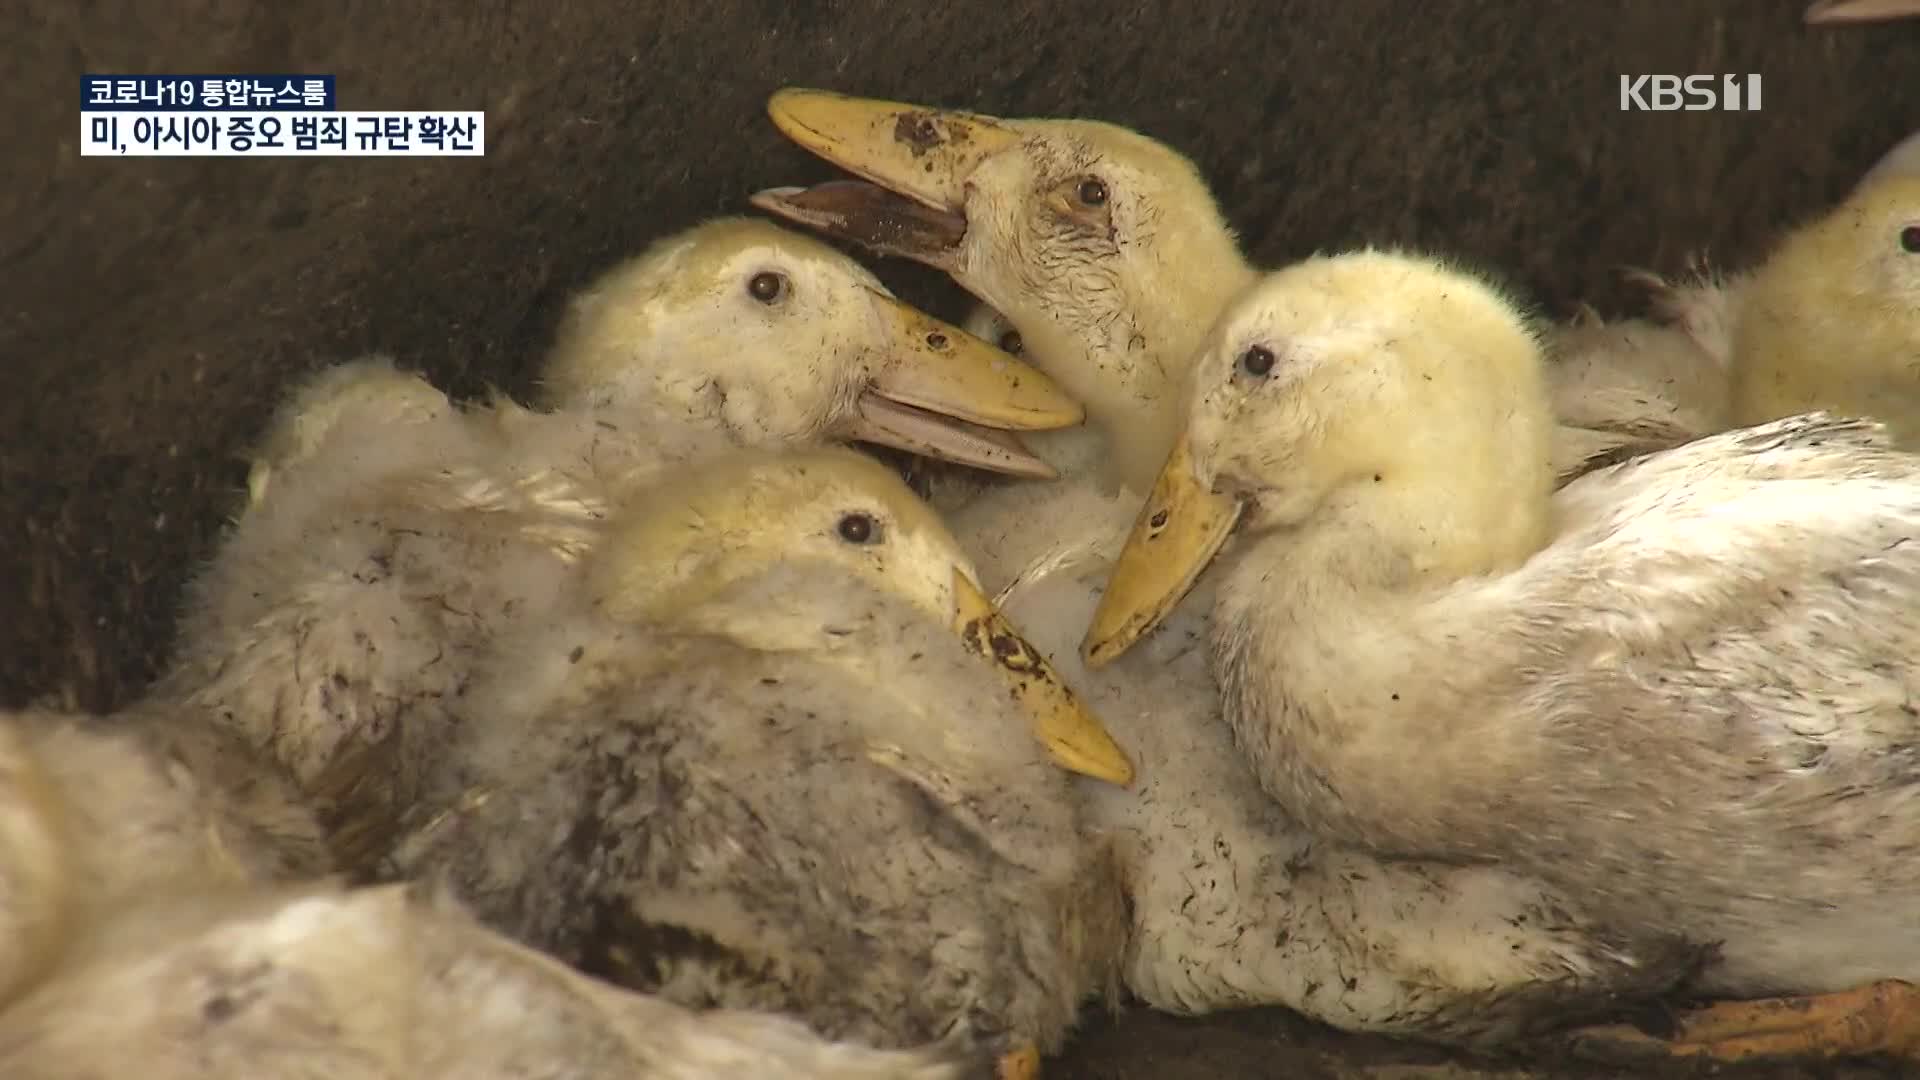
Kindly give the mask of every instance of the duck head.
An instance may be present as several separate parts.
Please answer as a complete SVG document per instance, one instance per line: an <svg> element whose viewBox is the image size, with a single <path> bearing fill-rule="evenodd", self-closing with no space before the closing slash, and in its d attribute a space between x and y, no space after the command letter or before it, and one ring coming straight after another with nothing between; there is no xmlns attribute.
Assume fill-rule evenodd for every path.
<svg viewBox="0 0 1920 1080"><path fill-rule="evenodd" d="M1742 287L1734 334L1729 417L1735 425L1750 425L1817 409L1882 419L1904 444L1920 443L1920 136L1913 136L1884 158L1837 209L1790 234Z"/></svg>
<svg viewBox="0 0 1920 1080"><path fill-rule="evenodd" d="M1029 356L1087 406L1090 421L1114 433L1121 466L1144 486L1170 445L1189 360L1207 323L1252 275L1207 186L1190 160L1163 144L1120 126L1083 119L1013 119L800 89L785 89L771 98L768 112L781 131L796 143L866 181L762 191L752 201L762 209L886 254L905 256L942 270L1017 326Z"/></svg>
<svg viewBox="0 0 1920 1080"><path fill-rule="evenodd" d="M1197 361L1188 421L1118 558L1081 650L1091 667L1108 663L1165 618L1234 534L1269 535L1328 521L1342 523L1341 556L1393 581L1478 572L1523 560L1544 541L1553 476L1548 463L1551 417L1535 331L1500 293L1470 275L1413 255L1370 251L1310 259L1264 278L1225 310Z"/></svg>
<svg viewBox="0 0 1920 1080"><path fill-rule="evenodd" d="M1053 379L962 331L898 301L867 269L823 243L757 219L722 219L689 230L610 270L571 303L543 370L543 403L553 408L618 408L639 405L716 424L738 445L759 446L830 440L864 441L1013 475L1052 477L1052 468L997 432L1054 429L1078 424L1085 412Z"/></svg>
<svg viewBox="0 0 1920 1080"><path fill-rule="evenodd" d="M845 610L813 596L769 596L765 590L729 596L729 586L778 564L812 563L908 602L958 636L966 650L994 669L1028 716L1055 763L1068 770L1123 785L1131 782L1133 767L1102 724L1033 647L994 609L965 553L936 515L884 466L850 451L828 448L779 454L752 452L729 456L664 485L624 511L631 525L614 535L592 572L591 589L606 615L623 622L658 622L726 636L760 650L853 651L862 643L846 628L858 624L856 592L844 590Z"/></svg>

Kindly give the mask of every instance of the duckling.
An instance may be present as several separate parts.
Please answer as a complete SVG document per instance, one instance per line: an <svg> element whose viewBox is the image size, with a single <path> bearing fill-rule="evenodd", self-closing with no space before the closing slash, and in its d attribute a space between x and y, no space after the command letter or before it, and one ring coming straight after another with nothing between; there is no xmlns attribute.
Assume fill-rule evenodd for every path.
<svg viewBox="0 0 1920 1080"><path fill-rule="evenodd" d="M597 539L601 521L624 490L732 445L797 445L845 438L887 442L994 468L1026 469L1018 456L942 419L1032 428L1079 421L1081 409L1044 375L893 298L867 270L823 244L762 221L729 219L695 228L616 268L573 303L545 365L541 411L500 400L473 410L452 409L428 382L373 358L321 376L293 397L262 446L252 505L193 587L177 660L156 693L237 733L247 745L264 749L310 793L346 867L409 799L409 778L385 771L399 727L430 744L448 736L446 704L467 680L469 658L497 627L535 611Z"/></svg>
<svg viewBox="0 0 1920 1080"><path fill-rule="evenodd" d="M1264 789L1317 834L1385 855L1491 862L1547 881L1615 929L1649 928L1716 947L1699 985L1718 996L1815 995L1804 1000L1724 1003L1683 1027L1673 1052L1733 1058L1791 1052L1920 1053L1920 951L1920 871L1904 853L1920 839L1920 784L1913 769L1920 563L1920 457L1898 451L1879 423L1814 413L1724 433L1591 473L1556 493L1544 460L1552 423L1536 336L1498 289L1422 256L1370 251L1311 259L1270 276L1224 312L1198 361L1188 425L1116 566L1082 648L1090 663L1106 663L1152 626L1231 537L1240 538L1213 595L1212 649L1227 719Z"/></svg>
<svg viewBox="0 0 1920 1080"><path fill-rule="evenodd" d="M1083 442L1072 465L1101 475L1105 486L1147 489L1177 430L1178 412L1153 406L1181 396L1187 363L1212 316L1255 276L1194 163L1156 140L1116 125L1082 119L1007 119L802 89L783 89L768 101L774 125L797 144L872 183L837 182L811 189L775 188L750 200L762 210L860 243L878 253L906 256L948 273L967 291L1005 315L1019 331L1028 354L1085 406L1089 426L1104 437Z"/></svg>
<svg viewBox="0 0 1920 1080"><path fill-rule="evenodd" d="M1764 263L1739 283L1735 296L1728 420L1734 426L1748 426L1816 409L1881 418L1904 446L1920 446L1920 381L1913 370L1920 361L1920 170L1890 169L1872 177L1833 212L1792 232Z"/></svg>
<svg viewBox="0 0 1920 1080"><path fill-rule="evenodd" d="M1082 783L1090 824L1124 845L1132 920L1123 974L1128 990L1154 1008L1185 1014L1278 1004L1335 1027L1492 1050L1671 987L1698 966L1702 951L1674 940L1618 934L1595 922L1569 897L1502 869L1379 859L1363 851L1322 842L1293 823L1264 791L1229 739L1207 657L1205 614L1214 576L1200 578L1188 605L1173 613L1135 653L1095 671L1082 665L1077 646L1135 512L1123 498L1089 499L1090 484L1070 480L1033 489L1036 495L1057 491L1084 532L1034 557L1033 515L1002 531L986 529L986 509L1023 489L997 489L951 515L986 575L1008 574L996 602L1147 767L1133 787ZM1011 352L1010 323L983 305L963 325Z"/></svg>
<svg viewBox="0 0 1920 1080"><path fill-rule="evenodd" d="M974 570L934 514L886 467L847 450L747 452L714 460L632 503L553 616L500 639L497 662L474 687L463 739L441 750L417 825L395 849L392 874L446 880L489 924L595 974L687 1004L791 1011L824 1036L886 1046L941 1045L1003 1055L1002 1075L1020 1075L1061 1044L1084 997L1109 993L1124 908L1113 852L1082 837L1066 770L1127 784L1133 767L1092 715L983 597Z"/></svg>
<svg viewBox="0 0 1920 1080"><path fill-rule="evenodd" d="M1572 355L1554 367L1554 405L1562 421L1578 426L1593 438L1594 459L1623 445L1635 452L1668 448L1697 437L1817 409L1878 417L1908 446L1920 432L1920 393L1910 373L1920 349L1920 320L1911 298L1920 294L1920 137L1917 132L1885 154L1837 207L1789 232L1759 266L1725 277L1703 267L1673 284L1640 270L1633 275L1652 289L1657 326L1638 320L1586 333L1602 340L1555 344L1553 351Z"/></svg>
<svg viewBox="0 0 1920 1080"><path fill-rule="evenodd" d="M546 1078L631 1077L649 1080L715 1080L746 1075L808 1080L959 1080L959 1066L926 1051L883 1051L822 1040L791 1019L740 1011L697 1012L594 980L486 929L444 895L404 884L347 891L326 883L210 891L131 904L76 943L55 975L0 1015L0 1073L17 1080L102 1076L184 1078Z"/></svg>
<svg viewBox="0 0 1920 1080"><path fill-rule="evenodd" d="M1126 130L1087 121L1013 121L785 90L769 106L778 127L806 147L916 201L892 199L868 185L763 191L761 209L942 268L990 303L967 324L984 339L1011 345L1000 326L1015 328L1024 354L1087 402L1086 427L1026 435L1023 441L1063 473L1062 483L1002 485L951 509L948 519L1004 607L1019 614L1037 646L1151 764L1135 789L1087 791L1094 822L1127 843L1133 926L1126 970L1128 989L1155 1007L1188 1014L1249 1005L1284 1005L1337 1027L1478 1044L1499 1042L1563 1016L1670 985L1690 968L1692 953L1666 940L1631 940L1593 925L1573 899L1501 870L1386 863L1367 854L1321 843L1280 814L1228 742L1204 648L1204 614L1180 613L1147 654L1099 672L1082 671L1076 651L1081 632L1148 487L1137 466L1147 457L1163 458L1180 423L1184 373L1215 309L1254 277L1193 166L1169 148Z"/></svg>

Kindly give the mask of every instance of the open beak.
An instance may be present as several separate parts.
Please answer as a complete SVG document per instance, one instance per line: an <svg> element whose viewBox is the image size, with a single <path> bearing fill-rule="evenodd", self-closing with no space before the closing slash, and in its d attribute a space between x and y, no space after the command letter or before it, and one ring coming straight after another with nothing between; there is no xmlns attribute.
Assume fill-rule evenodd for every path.
<svg viewBox="0 0 1920 1080"><path fill-rule="evenodd" d="M1243 504L1236 498L1216 493L1195 474L1188 437L1184 433L1175 445L1112 570L1103 595L1081 647L1083 659L1093 669L1111 662L1154 628L1173 610L1221 549L1240 517Z"/></svg>
<svg viewBox="0 0 1920 1080"><path fill-rule="evenodd" d="M958 328L930 316L893 297L876 291L870 294L886 327L887 345L880 365L859 397L856 411L839 432L843 436L992 471L1052 479L1058 473L1023 447L1008 431L1059 429L1083 422L1085 409L1044 373Z"/></svg>
<svg viewBox="0 0 1920 1080"><path fill-rule="evenodd" d="M1816 0L1805 12L1804 21L1810 25L1832 25L1880 22L1920 16L1920 0Z"/></svg>
<svg viewBox="0 0 1920 1080"><path fill-rule="evenodd" d="M1036 733L1056 765L1069 771L1122 786L1132 783L1134 769L1126 755L1100 721L1034 648L1020 635L965 573L956 567L953 573L953 589L956 600L953 626L968 650L990 663L1008 685L1014 698L1033 720Z"/></svg>
<svg viewBox="0 0 1920 1080"><path fill-rule="evenodd" d="M965 198L968 180L986 159L1020 145L1023 137L1001 120L976 114L881 100L856 98L820 90L789 88L776 92L768 102L769 117L785 136L815 155L869 182L836 182L813 188L775 188L754 195L751 202L767 212L857 243L877 253L912 258L950 273L957 271L959 247L966 233Z"/></svg>

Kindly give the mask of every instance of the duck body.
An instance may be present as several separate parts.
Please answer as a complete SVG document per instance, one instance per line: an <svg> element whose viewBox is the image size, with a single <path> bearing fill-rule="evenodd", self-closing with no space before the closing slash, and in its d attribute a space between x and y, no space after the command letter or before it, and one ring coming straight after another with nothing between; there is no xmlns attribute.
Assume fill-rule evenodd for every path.
<svg viewBox="0 0 1920 1080"><path fill-rule="evenodd" d="M1730 287L1715 285L1669 286L1660 285L1673 312L1668 323L1636 318L1610 322L1586 320L1552 327L1545 336L1549 393L1558 424L1551 447L1551 463L1557 482L1564 483L1601 466L1674 446L1726 428L1730 385L1725 322Z"/></svg>
<svg viewBox="0 0 1920 1080"><path fill-rule="evenodd" d="M306 811L294 784L229 735L201 722L144 715L159 704L150 700L112 718L33 712L0 717L0 1074L23 1078L134 1074L165 1078L589 1077L610 1075L712 1080L739 1075L957 1080L974 1073L950 1055L915 1050L881 1051L822 1039L788 1018L739 1012L702 1014L599 982L481 926L444 893L404 885L348 891L326 880L331 864L319 823Z"/></svg>
<svg viewBox="0 0 1920 1080"><path fill-rule="evenodd" d="M815 502L792 503L748 474L701 473L688 510L632 510L646 540L610 546L564 609L502 641L499 666L477 687L464 738L438 763L420 827L397 847L391 873L446 879L490 925L590 972L689 1006L770 1009L799 1016L824 1037L903 1047L938 1041L964 1053L1058 1049L1085 998L1108 993L1125 906L1112 851L1082 837L1072 790L962 638L918 604L876 588L839 561L882 543L887 566L906 567L932 519L893 478L869 511L867 542L836 540L830 515L814 529ZM766 466L802 487L849 465L844 456L790 455ZM736 574L732 548L777 525L792 541ZM861 485L885 471L861 462Z"/></svg>
<svg viewBox="0 0 1920 1080"><path fill-rule="evenodd" d="M876 1080L958 1080L962 1070L937 1055L828 1043L789 1019L735 1012L696 1014L663 1001L601 984L486 930L446 897L403 885L354 890L311 884L157 898L126 908L75 945L56 974L0 1016L0 1071L23 1080L91 1075L286 1080L410 1077L566 1080L613 1075L662 1080L708 1080L747 1075L809 1080L843 1077Z"/></svg>
<svg viewBox="0 0 1920 1080"><path fill-rule="evenodd" d="M1321 838L1300 826L1264 789L1234 744L1212 667L1208 615L1226 567L1212 567L1196 581L1187 604L1167 617L1136 654L1096 670L1083 665L1076 648L1146 493L1106 483L1089 461L1105 440L1092 426L1029 436L1023 442L1062 471L1064 480L1049 484L1000 484L974 490L946 515L1004 610L1147 767L1132 788L1078 781L1089 829L1114 839L1124 857L1131 918L1122 974L1127 990L1154 1008L1186 1015L1279 1004L1336 1028L1493 1049L1672 989L1699 968L1707 951L1665 934L1621 932L1597 920L1569 895L1502 868L1391 858ZM997 314L983 308L968 320L969 329L993 341ZM1673 377L1649 364L1649 381Z"/></svg>
<svg viewBox="0 0 1920 1080"><path fill-rule="evenodd" d="M1920 883L1902 855L1920 821L1920 781L1907 760L1919 727L1909 705L1920 686L1907 662L1920 631L1911 610L1920 564L1904 550L1920 521L1920 462L1891 449L1877 430L1855 422L1800 418L1713 437L1576 481L1561 500L1569 521L1549 547L1509 573L1381 596L1326 586L1327 573L1301 573L1337 558L1306 545L1278 545L1233 574L1228 591L1249 590L1218 610L1223 682L1238 736L1277 798L1327 834L1384 851L1499 860L1557 883L1618 924L1669 928L1693 940L1721 943L1705 985L1738 994L1832 992L1871 980L1920 976L1920 946L1911 931L1920 914L1899 900ZM1352 632L1366 642L1367 669L1387 676L1372 687L1329 670L1323 649ZM1366 746L1350 756L1327 743L1365 716ZM1275 587L1277 560L1319 587ZM1288 672L1284 691L1252 677L1254 670ZM1303 629L1277 636L1256 627L1278 620ZM1469 642L1480 662L1463 666L1455 643Z"/></svg>
<svg viewBox="0 0 1920 1080"><path fill-rule="evenodd" d="M1080 783L1090 829L1112 836L1124 856L1132 918L1123 971L1127 989L1154 1008L1186 1015L1279 1004L1337 1028L1494 1049L1665 990L1683 980L1702 961L1701 951L1660 935L1619 933L1596 921L1572 898L1502 868L1383 858L1304 830L1265 790L1232 740L1212 671L1207 611L1227 567L1217 567L1195 584L1192 605L1176 612L1134 653L1098 670L1083 666L1074 648L1096 605L1110 554L1018 580L1001 598L1001 607L1088 700L1118 738L1147 765L1132 788Z"/></svg>
<svg viewBox="0 0 1920 1080"><path fill-rule="evenodd" d="M1154 495L1213 508L1235 523L1199 543L1152 547L1187 524L1137 525L1086 645L1091 656L1138 631L1119 611L1157 609L1194 565L1238 536L1212 608L1215 660L1229 723L1264 788L1316 833L1386 855L1489 861L1550 883L1612 927L1673 935L1717 950L1701 984L1720 993L1822 992L1915 973L1911 872L1898 853L1914 841L1910 651L1920 627L1909 610L1920 567L1907 542L1920 518L1920 460L1893 449L1880 425L1813 414L1722 434L1596 472L1553 494L1550 470L1532 467L1552 425L1536 339L1506 301L1478 280L1416 257L1368 252L1309 261L1275 275L1222 318L1201 367L1185 445ZM1148 578L1174 585L1143 603Z"/></svg>
<svg viewBox="0 0 1920 1080"><path fill-rule="evenodd" d="M484 644L500 627L538 610L570 568L569 549L590 544L604 507L598 488L550 475L531 484L491 483L487 464L508 446L480 419L457 409L429 422L401 427L347 421L328 445L300 467L278 469L268 495L248 511L192 587L180 630L181 650L150 698L241 740L294 778L329 831L365 835L406 805L414 793L407 778L387 771L403 736L434 743L446 737L450 710Z"/></svg>
<svg viewBox="0 0 1920 1080"><path fill-rule="evenodd" d="M483 804L441 827L424 862L407 857L414 874L442 871L493 925L596 974L688 1004L795 1012L828 1036L906 1046L947 1036L970 1043L1028 1031L1056 1050L1088 986L1064 975L1075 966L1057 913L1081 887L1082 862L1067 782L1040 758L999 766L1011 788L977 788L979 778L931 771L911 747L895 762L849 725L846 675L791 657L767 657L709 637L667 642L589 625L556 628L527 663L568 668L568 685L539 711L490 715L472 740L495 759L460 763L444 806L473 788L490 791ZM970 662L908 624L886 621L855 632L894 634L915 687L962 715L992 715L996 704L971 686L922 681L914 670ZM863 682L864 708L899 711L922 707ZM777 573L766 586L793 590L799 583ZM589 651L576 665L566 661L576 647Z"/></svg>
<svg viewBox="0 0 1920 1080"><path fill-rule="evenodd" d="M108 717L31 710L0 715L0 1013L64 966L76 940L86 937L121 908L144 899L182 894L207 886L236 887L324 875L331 867L321 828L302 804L290 780L259 764L232 739L201 725L164 723L129 712Z"/></svg>

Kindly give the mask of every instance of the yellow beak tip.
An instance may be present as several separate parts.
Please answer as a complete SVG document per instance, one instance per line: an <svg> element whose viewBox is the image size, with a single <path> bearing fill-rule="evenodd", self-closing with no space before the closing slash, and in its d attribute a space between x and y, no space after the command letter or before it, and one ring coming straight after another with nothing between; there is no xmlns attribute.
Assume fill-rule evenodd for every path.
<svg viewBox="0 0 1920 1080"><path fill-rule="evenodd" d="M1135 768L1118 746L1110 743L1098 752L1090 754L1077 751L1065 751L1056 747L1051 755L1054 764L1066 771L1125 788L1131 786L1135 778Z"/></svg>
<svg viewBox="0 0 1920 1080"><path fill-rule="evenodd" d="M815 89L802 87L783 87L770 94L766 106L769 114L776 115L802 102L827 96L827 92Z"/></svg>

